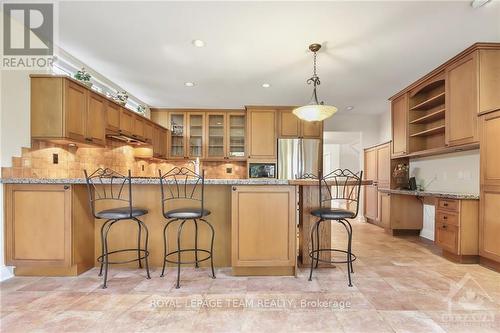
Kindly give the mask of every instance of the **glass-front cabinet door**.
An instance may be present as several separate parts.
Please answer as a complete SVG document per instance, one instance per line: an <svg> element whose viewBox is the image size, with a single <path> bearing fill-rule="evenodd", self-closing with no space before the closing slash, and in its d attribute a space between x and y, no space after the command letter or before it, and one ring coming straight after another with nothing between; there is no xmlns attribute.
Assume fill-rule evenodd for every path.
<svg viewBox="0 0 500 333"><path fill-rule="evenodd" d="M229 113L228 116L227 136L229 139L227 150L227 154L228 158L233 159L245 159L245 132L246 128L245 115L244 113Z"/></svg>
<svg viewBox="0 0 500 333"><path fill-rule="evenodd" d="M186 153L186 139L185 141L186 133L186 115L183 111L179 113L171 113L170 116L170 153L169 158L185 158L187 154Z"/></svg>
<svg viewBox="0 0 500 333"><path fill-rule="evenodd" d="M208 141L207 158L212 159L224 159L226 154L225 155L225 150L226 140L225 135L226 123L225 125L226 118L224 113L207 113L207 139Z"/></svg>
<svg viewBox="0 0 500 333"><path fill-rule="evenodd" d="M203 142L204 134L204 121L205 113L197 113L189 112L189 131L188 138L189 144L188 157L193 158L199 157L200 158L204 157L203 150L204 146Z"/></svg>

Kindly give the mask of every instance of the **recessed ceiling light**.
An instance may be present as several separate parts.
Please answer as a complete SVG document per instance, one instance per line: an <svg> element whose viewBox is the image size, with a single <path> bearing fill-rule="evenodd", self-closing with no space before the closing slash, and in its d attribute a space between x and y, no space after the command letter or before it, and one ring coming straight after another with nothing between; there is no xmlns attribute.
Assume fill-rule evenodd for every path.
<svg viewBox="0 0 500 333"><path fill-rule="evenodd" d="M354 106L347 106L346 109L348 111L350 111L354 109Z"/></svg>
<svg viewBox="0 0 500 333"><path fill-rule="evenodd" d="M197 47L203 47L205 46L205 42L204 41L199 39L196 39L192 41L192 44Z"/></svg>
<svg viewBox="0 0 500 333"><path fill-rule="evenodd" d="M192 82L186 82L183 84L187 87L193 87L195 84Z"/></svg>
<svg viewBox="0 0 500 333"><path fill-rule="evenodd" d="M267 88L271 87L272 86L268 83L264 83L263 82L262 87Z"/></svg>

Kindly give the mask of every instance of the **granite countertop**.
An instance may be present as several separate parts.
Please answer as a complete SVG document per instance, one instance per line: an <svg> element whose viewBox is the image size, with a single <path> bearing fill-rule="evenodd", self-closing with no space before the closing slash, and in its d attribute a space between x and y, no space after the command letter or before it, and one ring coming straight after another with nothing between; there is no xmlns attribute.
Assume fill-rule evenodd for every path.
<svg viewBox="0 0 500 333"><path fill-rule="evenodd" d="M277 179L257 178L259 179L205 179L205 184L208 185L289 185L289 180ZM9 184L86 184L86 180L84 178L62 179L34 178L0 178L0 183ZM132 184L149 185L159 185L159 178L143 178L139 177L137 178L132 178ZM188 180L187 184L195 184L194 180ZM168 183L174 183L172 179Z"/></svg>
<svg viewBox="0 0 500 333"><path fill-rule="evenodd" d="M422 197L426 196L444 198L452 199L475 200L479 200L479 194L458 193L450 192L445 192L423 191L402 190L400 189L379 189L379 191L385 193L398 194L418 196Z"/></svg>

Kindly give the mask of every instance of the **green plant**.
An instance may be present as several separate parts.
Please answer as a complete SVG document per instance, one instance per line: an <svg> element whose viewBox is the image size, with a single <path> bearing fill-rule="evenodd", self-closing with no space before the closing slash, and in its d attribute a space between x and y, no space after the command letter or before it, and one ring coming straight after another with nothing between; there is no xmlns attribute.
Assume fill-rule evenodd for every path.
<svg viewBox="0 0 500 333"><path fill-rule="evenodd" d="M90 82L91 76L90 74L85 71L85 68L80 69L82 70L76 71L78 72L74 74L74 78L80 81L86 82Z"/></svg>

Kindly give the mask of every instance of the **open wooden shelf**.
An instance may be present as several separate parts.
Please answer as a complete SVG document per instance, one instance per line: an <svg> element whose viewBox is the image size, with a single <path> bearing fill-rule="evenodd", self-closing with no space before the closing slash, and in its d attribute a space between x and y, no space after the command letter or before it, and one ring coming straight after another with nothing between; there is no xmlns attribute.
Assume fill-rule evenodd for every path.
<svg viewBox="0 0 500 333"><path fill-rule="evenodd" d="M445 129L445 125L441 125L439 126L421 131L410 135L410 137L416 137L427 136L436 134L443 133Z"/></svg>
<svg viewBox="0 0 500 333"><path fill-rule="evenodd" d="M445 92L442 92L432 97L410 108L411 111L416 110L426 110L430 109L434 107L445 103Z"/></svg>
<svg viewBox="0 0 500 333"><path fill-rule="evenodd" d="M411 121L410 120L410 124L423 124L430 123L437 120L442 119L444 119L445 115L445 110L444 108L430 113L426 115L415 119Z"/></svg>

